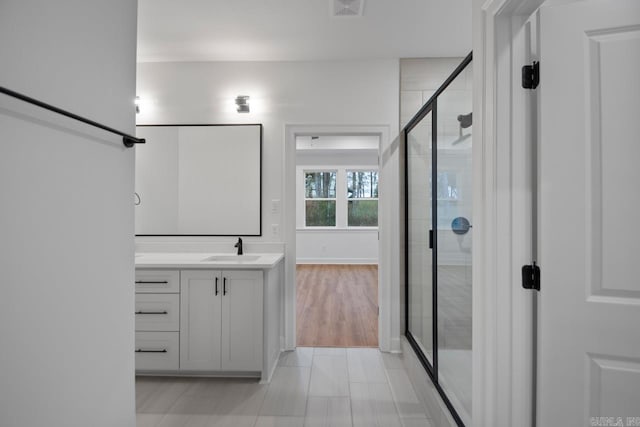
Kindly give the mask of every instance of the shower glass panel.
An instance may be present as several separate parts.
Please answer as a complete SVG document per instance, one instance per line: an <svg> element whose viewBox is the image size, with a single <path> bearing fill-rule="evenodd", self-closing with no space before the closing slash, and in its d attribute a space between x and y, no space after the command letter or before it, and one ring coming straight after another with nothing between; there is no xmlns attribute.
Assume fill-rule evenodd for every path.
<svg viewBox="0 0 640 427"><path fill-rule="evenodd" d="M451 413L458 426L471 427L472 334L472 184L472 56L470 53L405 127L405 221L406 337Z"/></svg>
<svg viewBox="0 0 640 427"><path fill-rule="evenodd" d="M471 389L472 369L471 348L472 326L471 250L473 233L470 224L472 216L472 116L471 63L447 86L437 99L437 194L436 198L437 246L437 325L438 381L465 423L469 425L471 410Z"/></svg>
<svg viewBox="0 0 640 427"><path fill-rule="evenodd" d="M432 115L430 111L417 125L408 132L406 138L407 172L407 205L408 283L409 304L408 309L408 329L430 363L433 363L433 306L432 253L429 236L432 225L432 199L431 195L432 157Z"/></svg>

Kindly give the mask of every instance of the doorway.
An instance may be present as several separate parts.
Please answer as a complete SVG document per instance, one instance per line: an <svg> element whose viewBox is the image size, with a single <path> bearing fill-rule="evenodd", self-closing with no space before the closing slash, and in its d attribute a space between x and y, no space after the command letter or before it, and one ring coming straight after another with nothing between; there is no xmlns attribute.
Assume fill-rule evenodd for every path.
<svg viewBox="0 0 640 427"><path fill-rule="evenodd" d="M295 159L296 255L296 340L298 346L329 347L378 347L378 151L381 138L377 135L298 135L295 139L296 152Z"/></svg>

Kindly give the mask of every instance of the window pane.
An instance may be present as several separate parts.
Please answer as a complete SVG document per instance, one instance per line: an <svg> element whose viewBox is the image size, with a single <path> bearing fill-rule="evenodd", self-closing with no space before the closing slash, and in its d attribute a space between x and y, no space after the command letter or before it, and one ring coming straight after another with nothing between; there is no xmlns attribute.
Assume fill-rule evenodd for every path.
<svg viewBox="0 0 640 427"><path fill-rule="evenodd" d="M305 172L305 198L336 198L336 172Z"/></svg>
<svg viewBox="0 0 640 427"><path fill-rule="evenodd" d="M336 226L336 202L332 200L306 200L305 207L306 226Z"/></svg>
<svg viewBox="0 0 640 427"><path fill-rule="evenodd" d="M348 200L348 226L378 226L378 200Z"/></svg>
<svg viewBox="0 0 640 427"><path fill-rule="evenodd" d="M347 198L378 198L378 171L347 171Z"/></svg>

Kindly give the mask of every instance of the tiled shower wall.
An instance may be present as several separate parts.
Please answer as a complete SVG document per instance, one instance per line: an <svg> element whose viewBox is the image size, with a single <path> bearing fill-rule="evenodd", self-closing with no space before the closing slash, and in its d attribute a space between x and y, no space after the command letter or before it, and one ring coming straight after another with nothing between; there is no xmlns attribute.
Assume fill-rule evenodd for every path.
<svg viewBox="0 0 640 427"><path fill-rule="evenodd" d="M451 73L462 61L464 57L453 57L451 58L412 58L400 59L400 129L402 129L417 112L423 104L427 102L434 93L444 82Z"/></svg>

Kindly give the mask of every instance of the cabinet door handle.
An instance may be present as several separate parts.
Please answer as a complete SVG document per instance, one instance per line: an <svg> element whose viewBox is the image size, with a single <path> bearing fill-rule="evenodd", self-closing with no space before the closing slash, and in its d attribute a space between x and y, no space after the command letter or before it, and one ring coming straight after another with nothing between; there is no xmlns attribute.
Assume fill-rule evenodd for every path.
<svg viewBox="0 0 640 427"><path fill-rule="evenodd" d="M166 349L156 350L150 350L140 349L136 349L135 352L138 353L167 353L167 351Z"/></svg>
<svg viewBox="0 0 640 427"><path fill-rule="evenodd" d="M219 294L218 283L219 279L217 276L215 279L215 294L216 296Z"/></svg>
<svg viewBox="0 0 640 427"><path fill-rule="evenodd" d="M168 284L168 281L148 281L136 280L135 283L138 284Z"/></svg>
<svg viewBox="0 0 640 427"><path fill-rule="evenodd" d="M145 315L147 314L164 315L168 314L168 311L164 310L166 311L136 311L135 314L138 315L138 314Z"/></svg>
<svg viewBox="0 0 640 427"><path fill-rule="evenodd" d="M224 278L223 279L223 295L226 295L227 294L226 281L227 281L226 277Z"/></svg>

